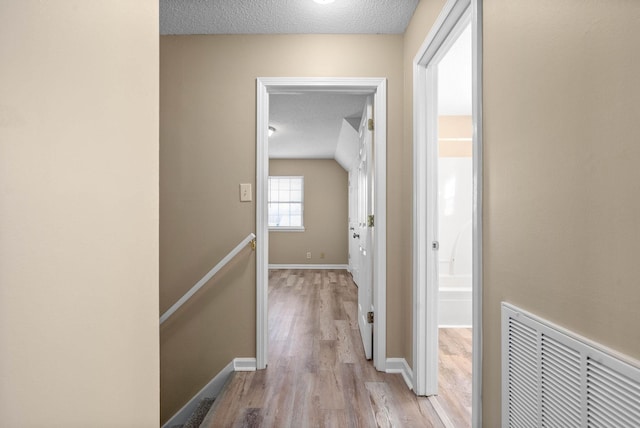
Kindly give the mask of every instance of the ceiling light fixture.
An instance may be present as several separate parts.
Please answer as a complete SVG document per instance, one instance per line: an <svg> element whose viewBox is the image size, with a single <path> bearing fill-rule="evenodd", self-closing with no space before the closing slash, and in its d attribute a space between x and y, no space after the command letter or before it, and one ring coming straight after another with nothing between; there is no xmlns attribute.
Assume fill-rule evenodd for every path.
<svg viewBox="0 0 640 428"><path fill-rule="evenodd" d="M316 3L324 5L325 4L329 4L334 2L334 0L314 0L315 3L316 1Z"/></svg>
<svg viewBox="0 0 640 428"><path fill-rule="evenodd" d="M276 129L274 127L270 126L268 128L268 136L271 137L276 131Z"/></svg>

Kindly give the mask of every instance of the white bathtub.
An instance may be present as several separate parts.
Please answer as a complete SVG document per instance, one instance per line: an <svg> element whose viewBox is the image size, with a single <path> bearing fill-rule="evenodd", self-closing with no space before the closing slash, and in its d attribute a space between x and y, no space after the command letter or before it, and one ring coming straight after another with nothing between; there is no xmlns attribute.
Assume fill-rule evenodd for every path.
<svg viewBox="0 0 640 428"><path fill-rule="evenodd" d="M440 275L439 284L439 296L438 319L439 327L472 327L472 279L471 275L462 275L456 276L444 275Z"/></svg>

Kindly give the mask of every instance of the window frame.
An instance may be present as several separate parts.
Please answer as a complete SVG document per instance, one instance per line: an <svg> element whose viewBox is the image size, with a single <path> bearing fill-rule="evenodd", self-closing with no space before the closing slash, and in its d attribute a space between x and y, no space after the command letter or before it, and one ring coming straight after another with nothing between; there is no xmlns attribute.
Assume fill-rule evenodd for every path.
<svg viewBox="0 0 640 428"><path fill-rule="evenodd" d="M304 209L304 195L305 191L304 182L304 176L288 175L268 175L267 194L267 227L270 232L305 232ZM301 226L273 226L269 225L269 206L273 203L289 203L300 204L300 208ZM271 178L280 179L300 179L301 187L301 194L300 201L290 202L292 201L285 201L281 202L279 201L273 202L271 198Z"/></svg>

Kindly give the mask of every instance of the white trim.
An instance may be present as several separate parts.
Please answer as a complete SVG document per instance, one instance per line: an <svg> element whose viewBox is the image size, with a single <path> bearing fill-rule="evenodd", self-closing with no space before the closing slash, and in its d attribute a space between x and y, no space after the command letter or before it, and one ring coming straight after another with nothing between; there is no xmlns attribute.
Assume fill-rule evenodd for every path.
<svg viewBox="0 0 640 428"><path fill-rule="evenodd" d="M268 155L268 141L269 97L266 84L262 79L257 79L256 159L256 233L257 237L256 256L256 363L257 369L265 369L267 365L268 345L267 301L268 287L268 262L269 240L267 195L268 191L269 160Z"/></svg>
<svg viewBox="0 0 640 428"><path fill-rule="evenodd" d="M164 428L168 428L176 425L180 425L184 424L197 407L201 400L205 398L213 398L218 396L234 369L234 360L225 367L213 378L161 427Z"/></svg>
<svg viewBox="0 0 640 428"><path fill-rule="evenodd" d="M376 190L376 195L374 211L376 216L375 233L373 285L373 301L376 313L374 328L374 350L373 354L374 366L380 371L385 371L386 361L386 159L387 145L386 114L387 100L386 78L266 78L257 78L256 163L256 232L258 239L256 262L256 325L256 351L257 369L266 368L268 347L267 338L268 249L267 207L266 203L268 168L268 138L269 94L305 91L323 91L374 94L374 116L375 126L374 133L375 169L374 185Z"/></svg>
<svg viewBox="0 0 640 428"><path fill-rule="evenodd" d="M233 365L234 371L246 372L247 371L256 371L257 367L256 362L256 358L235 358L233 361Z"/></svg>
<svg viewBox="0 0 640 428"><path fill-rule="evenodd" d="M247 245L257 237L254 233L251 233L245 238L233 249L217 264L206 274L189 290L175 303L165 312L161 316L159 321L161 325L170 317L187 301L198 291L230 261Z"/></svg>
<svg viewBox="0 0 640 428"><path fill-rule="evenodd" d="M269 264L268 267L270 269L292 269L297 270L306 269L311 270L315 269L320 270L348 270L348 264Z"/></svg>
<svg viewBox="0 0 640 428"><path fill-rule="evenodd" d="M373 267L373 302L375 310L373 364L380 371L385 371L386 367L386 270L387 264L386 241L386 213L387 209L386 192L386 178L387 164L386 160L387 146L387 106L386 102L387 98L386 79L379 79L374 98L374 164L374 188L376 193L374 201L374 211L376 218L375 225Z"/></svg>
<svg viewBox="0 0 640 428"><path fill-rule="evenodd" d="M287 227L271 226L273 227L269 227L269 232L305 232L305 227Z"/></svg>
<svg viewBox="0 0 640 428"><path fill-rule="evenodd" d="M413 389L413 373L410 367L407 362L405 358L387 358L386 363L386 373L400 373L409 389Z"/></svg>
<svg viewBox="0 0 640 428"><path fill-rule="evenodd" d="M483 0L472 0L472 68L473 72L472 99L472 115L474 119L473 136L475 143L473 147L473 182L475 199L473 203L473 239L473 279L472 288L473 310L472 321L473 325L472 342L472 428L482 428L482 393L483 317L483 255L482 251L483 245L483 83Z"/></svg>
<svg viewBox="0 0 640 428"><path fill-rule="evenodd" d="M431 352L431 357L427 363L426 355L433 350L433 334L427 335L430 328L437 331L437 309L429 308L433 291L427 289L428 277L436 272L437 266L427 266L431 251L429 239L434 237L434 231L429 229L430 220L427 201L429 189L426 168L428 156L427 143L433 124L427 123L426 118L430 108L429 101L432 97L427 96L427 81L428 75L434 67L429 67L430 61L437 59L442 46L451 33L455 30L460 19L470 12L471 18L473 52L472 56L473 80L473 172L474 191L473 212L473 347L472 426L478 428L482 426L481 392L482 388L482 204L482 0L448 0L413 61L414 121L414 155L413 258L413 294L414 298L413 337L414 384L416 393L420 395L433 391L433 381L428 377L429 369L437 366L437 353Z"/></svg>

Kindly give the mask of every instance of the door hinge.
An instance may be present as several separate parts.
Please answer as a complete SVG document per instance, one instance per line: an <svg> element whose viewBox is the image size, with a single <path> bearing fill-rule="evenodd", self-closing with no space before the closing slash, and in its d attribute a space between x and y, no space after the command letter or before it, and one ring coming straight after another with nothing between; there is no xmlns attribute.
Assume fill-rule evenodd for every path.
<svg viewBox="0 0 640 428"><path fill-rule="evenodd" d="M374 227L374 215L368 215L368 219L367 223L368 227Z"/></svg>
<svg viewBox="0 0 640 428"><path fill-rule="evenodd" d="M374 120L372 119L368 119L368 130L373 131L374 129Z"/></svg>
<svg viewBox="0 0 640 428"><path fill-rule="evenodd" d="M371 311L367 313L367 321L369 324L373 324L374 322L374 312Z"/></svg>

